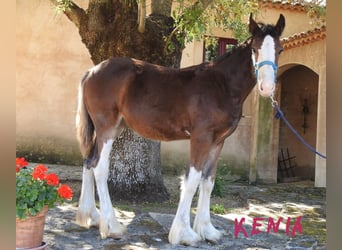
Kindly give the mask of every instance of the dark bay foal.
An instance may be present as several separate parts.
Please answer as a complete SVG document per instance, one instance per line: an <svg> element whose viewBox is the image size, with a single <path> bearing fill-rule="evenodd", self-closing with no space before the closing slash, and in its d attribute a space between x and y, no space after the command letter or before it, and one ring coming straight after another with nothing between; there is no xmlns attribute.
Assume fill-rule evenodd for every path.
<svg viewBox="0 0 342 250"><path fill-rule="evenodd" d="M195 245L201 240L217 242L222 234L211 224L210 213L210 197L214 184L218 157L226 138L234 132L242 115L242 104L257 82L259 92L263 97L271 96L275 88L278 58L282 49L279 38L285 26L285 19L281 14L276 25L257 24L250 15L249 29L252 36L248 41L210 63L206 63L182 69L172 69L130 58L115 58L104 61L90 69L82 80L79 90L77 121L77 132L84 164L82 188L76 221L83 226L99 225L102 238L110 237L121 238L125 232L125 227L117 221L108 192L107 182L109 167L109 157L113 141L125 127L129 127L141 136L155 140L167 141L172 140L189 139L191 147L190 154L190 165L182 184L179 206L169 234L169 243L176 244ZM199 196L197 214L192 228L190 224L190 210L193 196L199 185ZM100 211L95 207L94 188L94 179L96 183L100 204Z"/></svg>

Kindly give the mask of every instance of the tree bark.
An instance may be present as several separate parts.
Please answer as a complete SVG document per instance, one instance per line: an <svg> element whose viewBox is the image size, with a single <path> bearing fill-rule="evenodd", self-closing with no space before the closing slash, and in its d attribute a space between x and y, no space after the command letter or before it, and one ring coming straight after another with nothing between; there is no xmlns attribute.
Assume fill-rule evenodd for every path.
<svg viewBox="0 0 342 250"><path fill-rule="evenodd" d="M138 32L138 8L137 1L106 0L91 0L86 11L72 2L69 9L63 13L78 27L80 35L91 56L92 61L96 64L111 57L132 57L144 60L149 62L166 66L179 67L183 47L175 39L171 40L173 50L165 50L165 39L172 31L174 27L173 19L158 9L145 19L144 32ZM160 201L168 199L168 194L163 182L161 172L160 143L141 138L128 129L114 141L110 163L109 186L111 198L115 199L153 201ZM50 0L53 4L57 4L55 0Z"/></svg>
<svg viewBox="0 0 342 250"><path fill-rule="evenodd" d="M135 201L163 201L169 197L168 193L164 185L161 171L160 150L160 143L151 141L138 136L129 129L125 129L115 142L111 154L111 167L109 181L110 182L109 189L113 199L121 199Z"/></svg>
<svg viewBox="0 0 342 250"><path fill-rule="evenodd" d="M152 1L151 4L152 13L158 14L169 15L170 15L172 6L172 1L174 0L161 0L157 1Z"/></svg>

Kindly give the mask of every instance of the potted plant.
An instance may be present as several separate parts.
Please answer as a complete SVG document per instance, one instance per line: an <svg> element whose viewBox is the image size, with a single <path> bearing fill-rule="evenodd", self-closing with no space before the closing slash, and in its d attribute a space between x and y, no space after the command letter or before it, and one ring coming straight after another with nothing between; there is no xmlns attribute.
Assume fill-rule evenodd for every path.
<svg viewBox="0 0 342 250"><path fill-rule="evenodd" d="M35 249L44 249L46 244L42 242L45 219L48 208L52 208L57 203L72 199L72 190L68 185L60 183L59 178L55 173L49 173L47 168L44 164L39 164L33 167L29 167L25 158L16 158L16 248Z"/></svg>

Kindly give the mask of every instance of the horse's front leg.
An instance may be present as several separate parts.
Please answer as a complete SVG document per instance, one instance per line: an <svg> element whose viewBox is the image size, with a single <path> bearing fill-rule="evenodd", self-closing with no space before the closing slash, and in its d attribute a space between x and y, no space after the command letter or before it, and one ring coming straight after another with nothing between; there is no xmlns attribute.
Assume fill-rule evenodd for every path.
<svg viewBox="0 0 342 250"><path fill-rule="evenodd" d="M202 179L200 185L199 191L200 191L198 203L197 211L193 227L195 232L203 239L213 243L217 243L220 239L223 234L213 226L211 222L210 213L210 195L214 185L214 181L210 178Z"/></svg>
<svg viewBox="0 0 342 250"><path fill-rule="evenodd" d="M207 129L197 131L193 131L190 142L191 149L190 150L190 169L182 184L181 196L176 215L169 233L169 243L196 246L201 239L199 232L192 229L190 225L190 210L193 197L202 178L206 178L206 163L212 158L211 154L211 150L213 147L212 136Z"/></svg>
<svg viewBox="0 0 342 250"><path fill-rule="evenodd" d="M197 211L193 227L195 232L199 234L202 239L215 243L219 241L222 236L222 232L218 230L212 225L210 215L210 198L212 190L214 186L217 164L217 160L223 146L223 142L220 145L213 147L210 151L208 159L204 167L205 171L199 187L199 197Z"/></svg>
<svg viewBox="0 0 342 250"><path fill-rule="evenodd" d="M102 238L111 237L117 239L122 237L126 231L126 227L117 221L111 201L109 194L107 181L108 177L109 169L109 158L112 147L113 141L112 139L106 141L103 145L101 152L100 157L98 164L94 170L94 174L96 182L98 194L100 202L100 233Z"/></svg>
<svg viewBox="0 0 342 250"><path fill-rule="evenodd" d="M188 175L184 177L181 188L181 193L180 200L175 218L174 218L169 234L169 242L172 244L180 244L192 246L197 246L198 242L200 238L193 230L190 225L190 212L192 200L194 195L196 191L201 178L202 172L195 169L195 167L191 166Z"/></svg>

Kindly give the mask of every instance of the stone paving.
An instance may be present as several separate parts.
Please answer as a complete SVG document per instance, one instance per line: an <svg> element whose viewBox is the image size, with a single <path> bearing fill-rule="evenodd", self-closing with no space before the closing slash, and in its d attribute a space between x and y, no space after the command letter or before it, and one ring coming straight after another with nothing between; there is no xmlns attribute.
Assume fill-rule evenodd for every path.
<svg viewBox="0 0 342 250"><path fill-rule="evenodd" d="M224 233L220 242L216 245L202 241L197 248L169 244L167 239L169 230L176 210L176 205L171 206L168 213L163 209L168 203L138 205L139 209L133 203L131 208L127 205L114 204L119 221L127 226L127 232L124 238L120 240L108 239L101 240L98 228L86 229L78 226L74 221L77 208L76 202L72 204L65 204L49 210L45 227L44 241L48 244L47 249L123 249L127 250L154 249L184 249L191 250L196 249L267 250L278 250L282 249L289 250L319 250L326 249L326 194L324 188L314 188L311 181L294 182L274 185L262 185L252 186L245 183L234 182L227 185L223 199L219 200L223 202L225 209L222 214L212 214L213 225ZM274 222L274 227L280 218L284 218L279 224L279 232L274 232L272 228L268 234L268 224ZM70 181L71 177L69 175L62 178ZM241 204L235 205L229 208L229 204ZM242 202L236 203L237 199Z"/></svg>

